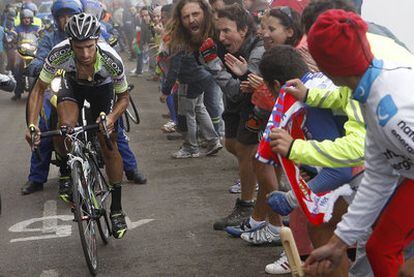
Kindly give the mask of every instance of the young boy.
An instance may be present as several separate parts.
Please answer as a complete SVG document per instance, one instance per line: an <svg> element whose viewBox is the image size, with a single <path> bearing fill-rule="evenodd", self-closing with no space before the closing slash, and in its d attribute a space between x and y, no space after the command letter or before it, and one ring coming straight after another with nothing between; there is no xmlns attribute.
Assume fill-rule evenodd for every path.
<svg viewBox="0 0 414 277"><path fill-rule="evenodd" d="M291 78L301 77L308 87L312 89L336 89L330 80L321 73L310 74L307 67L299 54L295 49L285 46L279 46L266 52L260 64L260 70L267 87L274 93L279 96L264 136L259 146L257 157L259 161L275 165L279 164L278 157L272 151L270 147L270 140L271 130L281 121L279 132L285 129L299 142L294 146L292 138L289 134L290 141L280 143L285 144L284 151L280 151L280 154L292 160L291 156L296 158L292 161L303 166L300 167L315 177L307 183L313 192L329 192L351 181L353 177L353 170L350 166L355 164L341 164L342 168L331 168L333 163L325 160L323 154L330 149L333 155L338 161L340 157L350 157L352 153L363 153L363 146L360 142L364 134L363 122L357 122L353 116L336 115L332 110L312 108L300 104L291 96L286 94L281 87ZM346 204L341 200L335 206L333 218L327 223L311 229L310 232L313 244L317 246L323 243L320 238L327 233L332 234L333 230L341 215L345 212ZM315 157L311 157L310 153L323 159L318 165L324 164L320 171L309 166L316 166L312 162ZM347 272L347 261L343 259L343 266L334 276L344 276ZM270 269L276 266L268 265L265 270L270 273L275 273L279 271ZM352 128L348 127L344 137L344 123L347 119ZM315 152L315 148L319 149L319 153ZM361 139L357 139L360 133ZM304 234L300 234L302 239Z"/></svg>

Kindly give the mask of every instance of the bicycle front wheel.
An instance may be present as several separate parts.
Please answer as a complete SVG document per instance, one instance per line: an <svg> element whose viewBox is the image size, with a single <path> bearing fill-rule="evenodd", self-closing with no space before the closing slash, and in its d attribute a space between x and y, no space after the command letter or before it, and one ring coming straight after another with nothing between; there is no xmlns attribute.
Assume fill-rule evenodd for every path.
<svg viewBox="0 0 414 277"><path fill-rule="evenodd" d="M100 236L104 244L107 244L111 235L111 226L109 220L109 215L108 215L110 199L111 199L111 194L108 188L98 170L95 167L94 173L96 176L94 187L94 192L96 201L100 208L99 214L100 214L99 220L97 220L97 225Z"/></svg>
<svg viewBox="0 0 414 277"><path fill-rule="evenodd" d="M87 182L84 177L82 166L79 162L75 162L72 169L73 193L73 198L75 209L75 221L77 222L82 246L86 262L88 266L89 270L92 275L96 275L98 264L97 258L96 237L96 223L95 219L96 217L93 205L87 190Z"/></svg>

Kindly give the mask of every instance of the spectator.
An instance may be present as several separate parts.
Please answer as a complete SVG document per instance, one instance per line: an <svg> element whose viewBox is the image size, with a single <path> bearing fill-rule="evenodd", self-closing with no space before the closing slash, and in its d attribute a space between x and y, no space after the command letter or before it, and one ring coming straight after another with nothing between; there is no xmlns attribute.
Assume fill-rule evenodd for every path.
<svg viewBox="0 0 414 277"><path fill-rule="evenodd" d="M237 158L239 165L239 172L241 184L241 197L237 200L233 211L227 216L216 221L213 226L215 230L222 230L226 227L238 225L252 214L254 203L254 193L256 185L256 177L253 171L253 158L257 147L259 136L259 129L252 128L246 124L253 115L253 106L250 94L245 94L240 91L240 83L246 79L249 72L258 73L258 65L264 50L262 43L256 36L256 28L250 14L238 4L234 4L218 11L216 25L220 42L223 46L226 53L221 59L217 56L217 46L209 40L205 41L200 49L202 55L207 66L222 89L225 96L226 107L223 116L225 124L225 145L227 150ZM236 64L235 57L239 57L243 64L243 69L232 73L226 67L231 68Z"/></svg>
<svg viewBox="0 0 414 277"><path fill-rule="evenodd" d="M184 143L179 151L173 154L173 158L187 158L200 156L197 138L197 123L204 138L207 142L207 146L206 155L212 155L217 153L222 147L220 143L218 133L215 131L212 120L209 115L204 104L204 96L210 95L216 97L220 95L220 89L209 72L198 62L198 50L203 40L214 34L213 20L213 16L209 5L202 0L181 0L175 7L171 21L170 40L170 45L173 56L169 73L167 79L162 88L162 93L166 95L170 94L172 86L178 78L179 84L179 109L181 108L186 120L187 131ZM220 102L215 104L219 106Z"/></svg>

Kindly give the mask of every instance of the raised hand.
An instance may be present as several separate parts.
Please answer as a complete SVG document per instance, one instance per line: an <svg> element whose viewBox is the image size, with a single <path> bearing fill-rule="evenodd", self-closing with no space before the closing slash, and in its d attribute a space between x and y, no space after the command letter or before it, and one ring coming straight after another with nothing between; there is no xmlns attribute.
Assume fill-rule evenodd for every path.
<svg viewBox="0 0 414 277"><path fill-rule="evenodd" d="M295 97L298 101L304 102L306 99L307 90L308 90L301 81L302 80L297 79L294 79L287 81L285 86L284 91L290 94Z"/></svg>
<svg viewBox="0 0 414 277"><path fill-rule="evenodd" d="M253 73L250 73L248 76L248 80L251 87L255 89L256 89L262 85L264 84L263 78Z"/></svg>
<svg viewBox="0 0 414 277"><path fill-rule="evenodd" d="M227 53L224 57L226 66L236 75L238 76L242 76L247 73L248 68L248 64L246 60L241 56L240 55L239 59L229 53Z"/></svg>

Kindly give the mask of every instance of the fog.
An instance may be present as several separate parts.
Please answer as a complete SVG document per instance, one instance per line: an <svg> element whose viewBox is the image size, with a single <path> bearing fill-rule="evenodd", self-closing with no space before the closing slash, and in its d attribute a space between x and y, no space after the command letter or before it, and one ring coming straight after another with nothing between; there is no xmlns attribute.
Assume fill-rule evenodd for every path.
<svg viewBox="0 0 414 277"><path fill-rule="evenodd" d="M364 0L362 8L362 17L368 21L371 21L384 26L391 30L413 53L414 50L414 0L397 0L393 1L387 0Z"/></svg>

